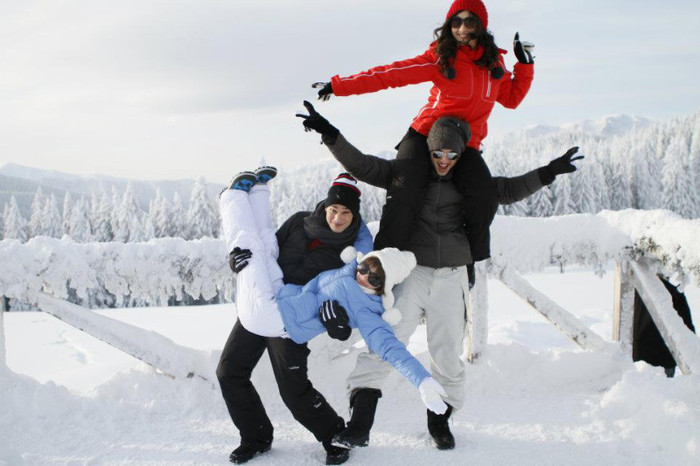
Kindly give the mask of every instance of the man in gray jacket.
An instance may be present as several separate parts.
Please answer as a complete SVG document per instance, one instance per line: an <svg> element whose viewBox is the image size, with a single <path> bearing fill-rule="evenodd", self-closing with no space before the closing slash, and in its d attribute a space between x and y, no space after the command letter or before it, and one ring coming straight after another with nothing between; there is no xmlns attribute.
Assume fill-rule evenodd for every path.
<svg viewBox="0 0 700 466"><path fill-rule="evenodd" d="M455 444L447 422L453 410L462 408L464 401L465 363L461 358L466 318L466 300L469 289L468 266L473 264L464 224L469 213L464 211L464 198L451 180L453 169L472 134L466 121L451 117L442 117L435 122L427 138L430 166L426 159L426 170L432 170L422 206L417 206L417 216L410 233L407 248L415 254L418 265L404 282L395 288L396 306L401 312L402 319L394 328L397 338L406 344L421 320L425 317L432 375L446 391L447 412L441 416L428 410L428 429L438 449L453 449ZM352 417L345 430L334 436L333 443L348 447L367 446L382 385L391 368L374 353L363 352L358 357L356 368L347 379ZM387 160L362 153L348 142L339 131L317 112L309 102L303 102L310 115L296 115L304 119L304 129L320 132L323 142L346 170L359 180L384 189L402 176L402 159ZM554 181L556 175L576 171L572 161L579 160L582 156L572 158L579 148L575 147L547 165L517 177L493 177L493 195L499 204L508 204L521 200Z"/></svg>

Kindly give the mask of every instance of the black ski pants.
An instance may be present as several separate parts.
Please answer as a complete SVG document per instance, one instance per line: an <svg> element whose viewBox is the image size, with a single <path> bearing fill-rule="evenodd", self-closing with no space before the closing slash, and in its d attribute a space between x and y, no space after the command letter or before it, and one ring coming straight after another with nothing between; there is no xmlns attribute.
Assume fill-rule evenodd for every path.
<svg viewBox="0 0 700 466"><path fill-rule="evenodd" d="M432 164L426 137L410 128L397 147L396 176L387 190L387 195L380 222L380 227L375 239L374 248L394 247L405 249L416 218L422 206ZM480 261L490 257L490 227L499 205L494 180L479 150L467 147L453 169L453 181L459 190L465 197L465 210L466 228L473 261Z"/></svg>
<svg viewBox="0 0 700 466"><path fill-rule="evenodd" d="M307 369L307 361L310 351L306 344L299 345L290 339L261 337L248 331L237 321L224 347L217 370L217 375L225 402L232 420L240 432L241 442L256 445L269 444L273 438L273 428L258 394L251 381L251 373L267 348L281 397L297 421L310 431L319 442L327 441L344 428L344 421L313 386L308 378Z"/></svg>

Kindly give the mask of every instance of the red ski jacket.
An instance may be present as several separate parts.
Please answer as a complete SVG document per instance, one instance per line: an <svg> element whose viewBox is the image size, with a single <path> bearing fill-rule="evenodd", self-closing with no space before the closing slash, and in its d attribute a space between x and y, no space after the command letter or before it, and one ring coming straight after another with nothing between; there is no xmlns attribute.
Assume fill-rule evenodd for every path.
<svg viewBox="0 0 700 466"><path fill-rule="evenodd" d="M534 65L528 64L516 63L513 73L506 71L501 79L492 79L487 69L476 65L474 61L479 59L483 53L483 48L472 49L467 46L461 46L458 50L453 66L456 72L455 79L449 80L441 73L434 42L426 52L414 58L395 62L388 65L375 67L361 73L346 77L332 76L331 81L333 93L338 96L355 95L430 81L433 83L428 100L411 123L412 128L426 136L435 121L442 116L458 117L468 122L471 126L472 136L467 146L479 150L482 140L487 136L487 120L496 102L507 108L516 108L527 94L534 76ZM500 50L499 62L505 71L502 55L507 51Z"/></svg>

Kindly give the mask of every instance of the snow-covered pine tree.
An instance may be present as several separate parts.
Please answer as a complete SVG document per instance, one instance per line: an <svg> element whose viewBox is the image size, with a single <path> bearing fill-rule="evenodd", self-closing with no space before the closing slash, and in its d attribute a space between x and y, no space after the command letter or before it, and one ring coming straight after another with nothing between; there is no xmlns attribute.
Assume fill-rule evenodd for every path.
<svg viewBox="0 0 700 466"><path fill-rule="evenodd" d="M142 239L139 241L148 241L156 237L155 234L155 229L152 221L147 213L144 213L142 217Z"/></svg>
<svg viewBox="0 0 700 466"><path fill-rule="evenodd" d="M552 191L550 187L544 187L531 196L531 210L530 215L536 217L550 217L553 213L552 196Z"/></svg>
<svg viewBox="0 0 700 466"><path fill-rule="evenodd" d="M574 213L574 206L571 197L571 181L570 176L559 176L553 184L554 201L553 206L553 214L559 216Z"/></svg>
<svg viewBox="0 0 700 466"><path fill-rule="evenodd" d="M694 179L694 193L700 193L700 111L687 121L687 127L686 132L690 141L689 153L689 160L691 172ZM696 195L695 199L696 211L692 218L700 218L700 200Z"/></svg>
<svg viewBox="0 0 700 466"><path fill-rule="evenodd" d="M29 237L44 235L46 235L42 228L42 216L44 204L45 202L43 192L41 186L38 186L32 201L30 218L28 226L28 233Z"/></svg>
<svg viewBox="0 0 700 466"><path fill-rule="evenodd" d="M198 239L204 237L216 237L218 232L220 223L218 211L209 197L206 191L206 183L204 178L200 177L194 185L191 194L189 208L187 214L187 225L189 232L188 239Z"/></svg>
<svg viewBox="0 0 700 466"><path fill-rule="evenodd" d="M4 232L5 228L4 226L5 218L9 209L8 203L5 203L4 206L2 215L0 215L0 239L1 241L4 237Z"/></svg>
<svg viewBox="0 0 700 466"><path fill-rule="evenodd" d="M89 212L88 216L92 230L92 235L93 241L97 241L97 229L99 210L100 197L97 192L93 189L91 192L89 204Z"/></svg>
<svg viewBox="0 0 700 466"><path fill-rule="evenodd" d="M121 201L115 209L115 215L113 227L114 237L114 241L121 242L129 242L138 241L143 238L143 234L141 222L141 209L137 206L134 196L132 183L129 182L123 195Z"/></svg>
<svg viewBox="0 0 700 466"><path fill-rule="evenodd" d="M12 195L5 215L4 224L5 229L4 234L4 239L17 239L24 243L28 240L27 220L22 217L14 195Z"/></svg>
<svg viewBox="0 0 700 466"><path fill-rule="evenodd" d="M601 163L590 163L590 168L592 183L597 189L594 190L595 198L595 204L599 211L609 209L611 204L609 191L606 179L604 167Z"/></svg>
<svg viewBox="0 0 700 466"><path fill-rule="evenodd" d="M691 218L696 214L697 192L695 188L695 177L690 168L689 142L685 134L677 133L671 137L664 159L665 163L663 169L663 208L673 211L686 218Z"/></svg>
<svg viewBox="0 0 700 466"><path fill-rule="evenodd" d="M661 207L662 203L662 153L657 152L656 142L659 138L659 127L657 125L635 136L637 142L636 151L637 156L633 168L633 185L636 196L634 207L640 209L657 209Z"/></svg>
<svg viewBox="0 0 700 466"><path fill-rule="evenodd" d="M62 234L69 234L70 226L70 219L72 211L73 205L70 192L67 191L64 196L62 212L62 223L61 227L62 231Z"/></svg>
<svg viewBox="0 0 700 466"><path fill-rule="evenodd" d="M157 238L170 237L174 235L174 224L171 213L172 209L169 202L167 200L161 193L160 189L156 189L156 196L149 211L149 218L150 218L154 228L154 232Z"/></svg>
<svg viewBox="0 0 700 466"><path fill-rule="evenodd" d="M593 167L585 163L579 163L577 171L569 175L563 175L572 177L572 183L575 187L575 195L577 207L576 211L579 213L597 213L600 209L597 204L595 191L601 187L595 184Z"/></svg>
<svg viewBox="0 0 700 466"><path fill-rule="evenodd" d="M625 161L628 153L617 140L613 145L613 149L610 158L609 185L610 189L611 207L614 210L628 209L631 205L631 194L629 182L629 176L626 169L626 165Z"/></svg>
<svg viewBox="0 0 700 466"><path fill-rule="evenodd" d="M107 193L103 191L97 203L97 209L94 214L92 221L94 236L94 240L100 242L109 242L113 240L114 236L112 228L112 221L114 208L110 197Z"/></svg>
<svg viewBox="0 0 700 466"><path fill-rule="evenodd" d="M89 207L85 197L81 197L74 203L70 218L70 221L68 234L75 242L84 243L92 241L92 230L89 219Z"/></svg>
<svg viewBox="0 0 700 466"><path fill-rule="evenodd" d="M62 237L62 218L58 208L57 201L53 193L48 197L46 198L42 212L42 228L43 234L49 237L58 238Z"/></svg>
<svg viewBox="0 0 700 466"><path fill-rule="evenodd" d="M153 229L153 237L158 238L162 237L160 234L160 230L157 224L157 218L158 214L157 211L160 207L161 200L161 196L160 189L156 187L156 193L154 198L149 201L149 208L147 216L149 222Z"/></svg>
<svg viewBox="0 0 700 466"><path fill-rule="evenodd" d="M173 201L170 207L170 221L163 224L168 226L164 227L167 237L179 237L186 238L187 236L185 220L186 218L180 195L176 191L173 196Z"/></svg>

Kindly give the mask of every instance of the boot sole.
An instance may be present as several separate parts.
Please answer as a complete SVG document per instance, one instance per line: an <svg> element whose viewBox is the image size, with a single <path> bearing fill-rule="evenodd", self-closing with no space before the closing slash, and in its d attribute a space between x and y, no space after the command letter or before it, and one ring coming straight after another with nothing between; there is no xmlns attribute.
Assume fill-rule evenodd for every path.
<svg viewBox="0 0 700 466"><path fill-rule="evenodd" d="M235 458L229 457L229 461L234 464L242 464L246 463L251 460L260 455L267 452L271 449L271 445L265 447L260 450L257 451L254 455L249 458L242 460L236 460Z"/></svg>
<svg viewBox="0 0 700 466"><path fill-rule="evenodd" d="M332 445L339 447L347 448L352 449L358 447L366 447L369 445L369 441L360 443L352 443L344 440L333 438L331 442Z"/></svg>
<svg viewBox="0 0 700 466"><path fill-rule="evenodd" d="M349 451L344 454L345 455L340 456L336 455L332 458L326 457L326 461L325 464L328 465L338 465L346 463L349 459Z"/></svg>

